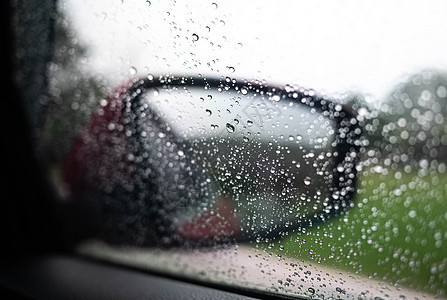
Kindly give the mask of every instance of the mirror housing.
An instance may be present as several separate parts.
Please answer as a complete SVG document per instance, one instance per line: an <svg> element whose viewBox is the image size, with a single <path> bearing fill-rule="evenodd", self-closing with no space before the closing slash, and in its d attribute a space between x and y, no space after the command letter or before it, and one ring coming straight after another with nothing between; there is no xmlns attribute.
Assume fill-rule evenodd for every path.
<svg viewBox="0 0 447 300"><path fill-rule="evenodd" d="M79 225L75 231L89 232L88 236L114 243L153 246L228 244L228 242L280 237L290 231L325 221L349 208L353 200L356 177L356 163L359 157L361 128L354 113L342 105L304 89L270 87L264 83L200 77L160 77L134 80L120 87L106 99L101 100L100 106L83 133L73 147L64 167L63 180L70 208L70 219ZM280 131L287 127L287 133L303 130L303 121L313 128L320 126L319 132L331 138L325 142L330 149L318 150L316 144L307 149L302 145L317 136L285 135ZM298 125L292 128L289 123L281 127L267 109L265 115L249 117L247 110L250 105L256 108L269 105L273 112L294 108L288 119L295 118ZM293 162L301 170L272 170L276 161L288 165ZM312 182L310 173L319 171L324 180ZM287 205L277 204L285 193L290 196ZM247 169L256 169L256 178L246 173ZM188 104L205 116L194 115ZM221 115L218 119L205 119L214 113ZM227 101L228 109L224 111L223 101ZM256 132L262 125L266 132ZM181 114L178 121L173 110ZM190 124L189 132L181 130ZM80 239L87 238L82 234L76 233ZM262 121L262 117L268 115L270 119ZM222 173L229 166L233 170ZM294 191L290 193L289 186L294 186ZM271 172L263 173L267 167ZM289 212L292 217L285 217Z"/></svg>

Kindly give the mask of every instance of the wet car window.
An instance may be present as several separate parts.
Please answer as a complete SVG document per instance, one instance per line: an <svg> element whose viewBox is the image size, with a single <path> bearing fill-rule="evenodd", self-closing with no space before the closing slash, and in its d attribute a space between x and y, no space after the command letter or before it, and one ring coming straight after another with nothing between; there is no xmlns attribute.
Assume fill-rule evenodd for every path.
<svg viewBox="0 0 447 300"><path fill-rule="evenodd" d="M283 2L189 1L185 3L153 1L64 1L58 3L53 60L48 65L50 87L43 129L39 136L59 199L60 225L70 246L80 254L190 279L294 296L323 299L426 299L446 297L447 275L445 244L447 240L447 120L447 50L445 5L438 2L319 3Z"/></svg>

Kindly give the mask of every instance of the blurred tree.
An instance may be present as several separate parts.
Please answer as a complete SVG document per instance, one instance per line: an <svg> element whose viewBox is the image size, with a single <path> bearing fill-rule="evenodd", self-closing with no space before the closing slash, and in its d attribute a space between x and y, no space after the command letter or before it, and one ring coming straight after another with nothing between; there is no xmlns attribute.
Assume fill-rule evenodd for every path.
<svg viewBox="0 0 447 300"><path fill-rule="evenodd" d="M59 10L55 24L55 33L54 50L52 60L48 66L49 88L49 97L46 103L47 107L43 129L41 133L41 151L50 164L57 164L63 161L71 146L101 98L106 92L106 84L102 76L86 71L85 66L88 62L88 49L77 39L69 21L65 14Z"/></svg>
<svg viewBox="0 0 447 300"><path fill-rule="evenodd" d="M418 166L425 165L435 160L439 162L447 162L447 73L434 70L426 70L410 77L394 89L381 105L379 119L381 124L379 130L382 139L388 147L389 157L393 162L400 162L407 163L413 160L412 165Z"/></svg>

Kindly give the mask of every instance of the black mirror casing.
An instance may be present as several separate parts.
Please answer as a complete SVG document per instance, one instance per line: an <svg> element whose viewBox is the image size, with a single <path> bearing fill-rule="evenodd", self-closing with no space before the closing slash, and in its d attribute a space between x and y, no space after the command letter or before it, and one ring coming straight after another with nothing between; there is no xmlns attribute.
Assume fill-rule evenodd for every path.
<svg viewBox="0 0 447 300"><path fill-rule="evenodd" d="M69 192L70 204L77 208L69 214L72 224L84 223L74 231L84 228L83 234L73 234L83 239L86 235L113 243L150 246L159 245L166 246L179 245L188 246L224 244L236 241L253 240L260 237L276 238L296 229L327 220L352 206L356 176L356 164L360 151L361 127L354 113L342 105L303 89L285 89L269 86L263 83L200 77L165 77L161 76L148 79L137 79L120 87L101 106L70 154L64 169L64 180ZM305 107L318 115L323 115L334 121L335 127L333 138L334 155L329 187L331 195L319 212L291 222L277 222L272 226L240 230L225 220L215 221L211 232L188 235L179 230L177 210L194 205L194 199L202 199L213 191L213 183L198 185L209 176L197 162L201 159L191 151L194 147L187 138L176 135L170 123L144 99L147 92L159 95L161 91L184 91L189 89L199 89L212 95L225 93L261 95L263 98ZM219 209L222 214L238 209L230 206ZM181 150L182 159L177 158ZM246 99L242 98L237 101L242 102ZM82 215L82 222L77 215Z"/></svg>

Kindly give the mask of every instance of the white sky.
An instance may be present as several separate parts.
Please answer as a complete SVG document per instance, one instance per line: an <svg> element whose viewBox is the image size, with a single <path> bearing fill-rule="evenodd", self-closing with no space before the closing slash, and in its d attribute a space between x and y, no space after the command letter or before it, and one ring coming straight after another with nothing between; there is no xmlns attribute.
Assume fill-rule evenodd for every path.
<svg viewBox="0 0 447 300"><path fill-rule="evenodd" d="M229 0L189 1L162 1L152 0L150 5L144 0L108 0L92 1L66 0L65 6L82 43L89 46L91 54L87 67L104 74L115 85L131 76L134 66L140 75L164 73L195 75L201 73L247 79L262 79L281 84L295 84L331 94L355 90L379 99L385 95L404 77L425 68L439 68L447 71L447 1L245 1ZM194 41L193 34L197 34L198 40Z"/></svg>

